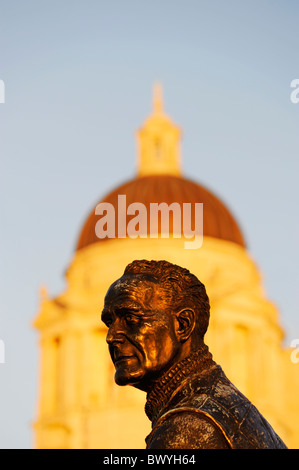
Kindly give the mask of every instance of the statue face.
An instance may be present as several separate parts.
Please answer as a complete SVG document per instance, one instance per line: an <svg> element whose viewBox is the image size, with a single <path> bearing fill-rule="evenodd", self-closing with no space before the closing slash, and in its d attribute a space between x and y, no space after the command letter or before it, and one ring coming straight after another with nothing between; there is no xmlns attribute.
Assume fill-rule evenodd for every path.
<svg viewBox="0 0 299 470"><path fill-rule="evenodd" d="M107 341L111 357L116 369L115 380L118 385L125 385L130 384L145 391L151 381L159 376L173 364L180 351L180 342L177 337L175 327L175 319L163 301L163 292L161 288L141 275L126 275L121 278L110 287L105 298L105 304L102 314L102 320L108 326Z"/></svg>

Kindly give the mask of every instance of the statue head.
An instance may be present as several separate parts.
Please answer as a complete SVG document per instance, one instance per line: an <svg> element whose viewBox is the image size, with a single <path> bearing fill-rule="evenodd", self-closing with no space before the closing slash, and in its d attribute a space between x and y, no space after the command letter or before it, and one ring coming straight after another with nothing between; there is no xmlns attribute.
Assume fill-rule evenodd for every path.
<svg viewBox="0 0 299 470"><path fill-rule="evenodd" d="M172 366L186 357L202 345L209 321L210 304L204 285L192 274L186 269L165 261L155 261L137 260L127 266L122 277L112 284L106 293L102 319L108 328L107 341L111 357L116 369L115 380L118 385L132 385L139 389L147 391L151 384Z"/></svg>

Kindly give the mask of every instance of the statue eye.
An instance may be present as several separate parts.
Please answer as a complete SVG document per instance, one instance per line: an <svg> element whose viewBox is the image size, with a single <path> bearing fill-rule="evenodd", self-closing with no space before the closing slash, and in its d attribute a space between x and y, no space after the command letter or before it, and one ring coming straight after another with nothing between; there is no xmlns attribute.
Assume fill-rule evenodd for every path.
<svg viewBox="0 0 299 470"><path fill-rule="evenodd" d="M137 315L130 312L126 312L128 313L125 313L124 317L127 323L134 324L132 323L136 323L140 320L139 319Z"/></svg>
<svg viewBox="0 0 299 470"><path fill-rule="evenodd" d="M125 319L130 322L131 321L134 319L132 314L129 313L125 315Z"/></svg>

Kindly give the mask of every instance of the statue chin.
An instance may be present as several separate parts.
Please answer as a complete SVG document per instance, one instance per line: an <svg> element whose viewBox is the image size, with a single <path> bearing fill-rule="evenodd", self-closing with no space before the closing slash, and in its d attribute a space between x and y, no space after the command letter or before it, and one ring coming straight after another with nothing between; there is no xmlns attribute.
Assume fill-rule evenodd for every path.
<svg viewBox="0 0 299 470"><path fill-rule="evenodd" d="M120 386L122 386L129 385L129 381L125 378L121 376L122 377L118 377L116 374L115 377L115 383Z"/></svg>
<svg viewBox="0 0 299 470"><path fill-rule="evenodd" d="M134 385L138 383L141 379L142 374L140 370L132 370L127 367L117 367L116 370L114 378L115 379L115 383L120 386L129 385Z"/></svg>

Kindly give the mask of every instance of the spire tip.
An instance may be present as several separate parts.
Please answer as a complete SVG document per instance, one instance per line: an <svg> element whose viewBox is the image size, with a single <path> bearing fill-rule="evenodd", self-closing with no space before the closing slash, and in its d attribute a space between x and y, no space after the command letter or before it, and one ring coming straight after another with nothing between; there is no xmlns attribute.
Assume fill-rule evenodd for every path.
<svg viewBox="0 0 299 470"><path fill-rule="evenodd" d="M157 113L162 113L163 111L163 101L162 86L160 82L156 82L154 85L153 98L153 104L154 112Z"/></svg>

